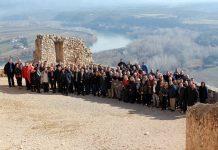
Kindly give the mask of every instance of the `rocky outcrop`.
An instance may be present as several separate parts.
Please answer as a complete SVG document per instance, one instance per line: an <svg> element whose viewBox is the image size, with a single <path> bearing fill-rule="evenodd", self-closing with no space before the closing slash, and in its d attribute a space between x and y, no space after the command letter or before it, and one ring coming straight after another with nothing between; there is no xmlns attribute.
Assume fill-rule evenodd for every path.
<svg viewBox="0 0 218 150"><path fill-rule="evenodd" d="M197 104L189 109L186 118L186 145L186 150L217 150L218 148L218 103L214 104Z"/></svg>
<svg viewBox="0 0 218 150"><path fill-rule="evenodd" d="M65 65L78 64L89 64L93 62L91 50L90 49L86 47L85 43L81 39L75 38L64 37L53 35L37 35L37 40L36 38L35 43L34 60L35 62L42 61L46 61L50 64L51 63L55 64L56 63L60 63Z"/></svg>
<svg viewBox="0 0 218 150"><path fill-rule="evenodd" d="M6 77L6 75L4 73L4 69L0 69L0 77Z"/></svg>

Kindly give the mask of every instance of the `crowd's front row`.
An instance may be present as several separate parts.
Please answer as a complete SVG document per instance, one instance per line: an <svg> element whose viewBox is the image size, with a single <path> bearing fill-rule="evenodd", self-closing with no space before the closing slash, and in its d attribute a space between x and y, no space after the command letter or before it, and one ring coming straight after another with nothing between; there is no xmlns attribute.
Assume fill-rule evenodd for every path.
<svg viewBox="0 0 218 150"><path fill-rule="evenodd" d="M141 66L136 64L135 65L127 64L120 62L117 67L118 68L105 67L98 65L73 65L70 67L66 67L59 65L54 66L52 63L48 66L47 62L37 64L25 63L24 67L20 59L14 64L11 58L8 63L5 65L4 70L8 77L8 81L9 87L14 86L14 74L16 78L18 87L22 88L22 78L24 78L26 82L26 86L27 90L40 93L42 88L44 92L49 92L50 90L54 93L58 92L67 95L71 93L86 95L92 94L95 96L99 96L112 98L116 98L121 101L142 104L148 106L160 107L164 110L169 109L173 111L179 109L185 113L187 109L187 106L193 106L199 99L201 103L205 103L208 96L208 90L203 81L198 89L192 78L191 79L181 71L176 70L174 73L168 72L165 74L160 73L158 69L155 73L152 69L149 73L147 68L143 63Z"/></svg>

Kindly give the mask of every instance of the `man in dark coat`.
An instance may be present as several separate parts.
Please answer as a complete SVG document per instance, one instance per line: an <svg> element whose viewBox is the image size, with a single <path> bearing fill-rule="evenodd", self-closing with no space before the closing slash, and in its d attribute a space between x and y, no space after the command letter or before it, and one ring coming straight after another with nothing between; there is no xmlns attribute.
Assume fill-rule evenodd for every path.
<svg viewBox="0 0 218 150"><path fill-rule="evenodd" d="M60 92L62 92L61 81L61 66L59 65L55 66L57 67L55 71L56 80L58 89L58 92L62 93ZM56 86L56 83L55 84Z"/></svg>
<svg viewBox="0 0 218 150"><path fill-rule="evenodd" d="M127 67L126 62L125 64L121 58L120 61L118 64L119 67L122 68L126 68Z"/></svg>
<svg viewBox="0 0 218 150"><path fill-rule="evenodd" d="M68 68L66 68L64 73L62 74L63 78L63 95L64 93L67 97L68 96L69 90L69 86L71 82L72 74Z"/></svg>
<svg viewBox="0 0 218 150"><path fill-rule="evenodd" d="M10 58L8 62L4 67L4 73L7 75L8 79L8 83L9 87L10 87L14 86L12 87L16 86L14 84L14 75L15 65L12 60L12 58Z"/></svg>
<svg viewBox="0 0 218 150"><path fill-rule="evenodd" d="M180 109L183 113L185 113L187 109L187 105L186 94L186 84L184 87L183 83L181 83L179 84L178 93L178 97Z"/></svg>
<svg viewBox="0 0 218 150"><path fill-rule="evenodd" d="M128 90L128 101L126 102L135 103L136 99L136 93L137 89L136 91L136 85L134 77L132 77L131 76L130 81L127 88Z"/></svg>
<svg viewBox="0 0 218 150"><path fill-rule="evenodd" d="M191 93L191 88L188 84L188 81L185 81L183 85L184 85L185 90L184 91L184 98L182 106L182 111L185 113L187 110L187 105L190 93Z"/></svg>
<svg viewBox="0 0 218 150"><path fill-rule="evenodd" d="M170 81L168 90L168 94L170 103L170 107L171 111L175 111L176 109L176 99L178 94L177 87L176 83L174 81L174 83L171 81Z"/></svg>
<svg viewBox="0 0 218 150"><path fill-rule="evenodd" d="M51 85L51 90L52 88L53 93L56 93L56 81L57 79L56 74L53 67L51 67L49 72L48 73L48 77L50 85Z"/></svg>
<svg viewBox="0 0 218 150"><path fill-rule="evenodd" d="M201 86L199 88L199 94L200 102L202 103L206 103L206 101L208 97L208 90L205 84L205 82L201 82Z"/></svg>
<svg viewBox="0 0 218 150"><path fill-rule="evenodd" d="M78 80L79 70L80 69L76 68L73 73L74 74L73 77L74 87L74 91L77 92L78 95Z"/></svg>
<svg viewBox="0 0 218 150"><path fill-rule="evenodd" d="M180 79L180 74L178 68L177 68L174 73L173 76L174 79L176 80Z"/></svg>
<svg viewBox="0 0 218 150"><path fill-rule="evenodd" d="M90 73L88 69L86 69L85 72L84 87L85 85L85 94L88 95L90 94L90 80L91 78Z"/></svg>
<svg viewBox="0 0 218 150"><path fill-rule="evenodd" d="M161 88L160 93L162 96L162 101L161 106L162 104L162 110L166 110L167 106L168 98L168 92L169 94L168 88L168 84L169 83L165 82L163 87Z"/></svg>
<svg viewBox="0 0 218 150"><path fill-rule="evenodd" d="M196 86L193 82L190 86L188 94L189 94L188 97L187 105L189 106L193 106L197 101L199 96L198 89L197 91Z"/></svg>
<svg viewBox="0 0 218 150"><path fill-rule="evenodd" d="M37 88L36 90L37 79L36 74L36 70L34 66L31 70L30 75L31 91L34 92L36 92Z"/></svg>
<svg viewBox="0 0 218 150"><path fill-rule="evenodd" d="M148 85L147 81L148 83L148 79L147 76L144 76L142 80L142 82L140 86L140 93L142 100L142 104L145 105L146 105L147 102L146 97L148 89L147 83Z"/></svg>
<svg viewBox="0 0 218 150"><path fill-rule="evenodd" d="M84 91L85 93L84 89L85 91L85 85L84 87L85 83L84 85L85 78L85 74L84 69L81 69L80 73L79 71L78 74L78 94L79 96L82 92L83 95L85 95Z"/></svg>
<svg viewBox="0 0 218 150"><path fill-rule="evenodd" d="M19 66L19 64L15 64L15 68L14 73L17 81L17 85L20 89L22 86L22 70Z"/></svg>
<svg viewBox="0 0 218 150"><path fill-rule="evenodd" d="M69 86L69 93L74 93L74 68L72 66L70 69L71 75L72 73L71 82Z"/></svg>
<svg viewBox="0 0 218 150"><path fill-rule="evenodd" d="M42 75L39 67L35 68L36 72L35 71L36 76L35 74L36 78L36 87L37 93L42 93L40 92L41 84L41 75Z"/></svg>
<svg viewBox="0 0 218 150"><path fill-rule="evenodd" d="M112 72L107 72L106 77L105 81L106 79L106 87L108 91L107 91L109 99L110 98L112 98L112 92L111 87L113 78L112 77Z"/></svg>

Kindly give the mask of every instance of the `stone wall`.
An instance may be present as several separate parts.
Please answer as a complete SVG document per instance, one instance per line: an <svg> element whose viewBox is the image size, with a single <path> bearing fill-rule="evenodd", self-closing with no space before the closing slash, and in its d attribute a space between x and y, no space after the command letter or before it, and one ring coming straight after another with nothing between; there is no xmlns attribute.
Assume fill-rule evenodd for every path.
<svg viewBox="0 0 218 150"><path fill-rule="evenodd" d="M65 65L78 64L89 64L93 62L91 50L90 49L86 47L85 42L77 38L72 38L64 37L53 35L37 35L37 39L35 41L34 62L42 61L46 61L50 64L51 63L60 63Z"/></svg>
<svg viewBox="0 0 218 150"><path fill-rule="evenodd" d="M187 113L186 120L186 150L218 150L218 103L214 104L197 104L189 109Z"/></svg>
<svg viewBox="0 0 218 150"><path fill-rule="evenodd" d="M4 73L4 69L0 69L0 77L6 77L6 75Z"/></svg>

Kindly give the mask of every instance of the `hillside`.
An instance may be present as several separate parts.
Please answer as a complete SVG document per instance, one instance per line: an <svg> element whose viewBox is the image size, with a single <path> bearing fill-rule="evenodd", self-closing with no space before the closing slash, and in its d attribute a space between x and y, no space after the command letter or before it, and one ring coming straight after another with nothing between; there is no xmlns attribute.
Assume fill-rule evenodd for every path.
<svg viewBox="0 0 218 150"><path fill-rule="evenodd" d="M69 37L75 37L83 39L89 47L90 46L96 42L97 38L94 31L91 30L86 28L78 27L63 27L57 22L47 21L42 23L36 22L26 21L16 22L5 21L0 23L0 35L1 33L0 42L0 65L2 65L6 62L10 55L11 56L15 58L15 61L18 57L24 60L31 60L33 57L33 52L35 48L35 43L36 35L41 33L46 34L56 34Z"/></svg>
<svg viewBox="0 0 218 150"><path fill-rule="evenodd" d="M114 65L114 63L119 61L120 58L122 58L127 62L136 63L140 63L144 62L150 64L151 68L157 69L168 70L174 69L176 68L195 69L211 67L216 67L218 64L218 52L217 50L218 46L207 46L196 43L196 38L198 38L199 34L198 32L180 28L169 28L165 29L158 29L150 31L147 29L137 31L142 33L133 33L141 37L137 40L135 40L124 48L115 50L100 52L94 54L94 60L98 63L104 63L108 65Z"/></svg>

